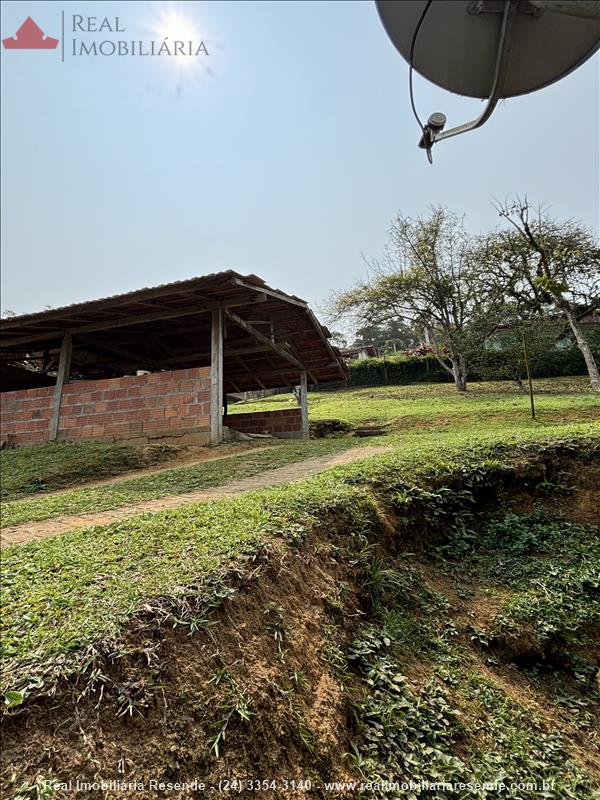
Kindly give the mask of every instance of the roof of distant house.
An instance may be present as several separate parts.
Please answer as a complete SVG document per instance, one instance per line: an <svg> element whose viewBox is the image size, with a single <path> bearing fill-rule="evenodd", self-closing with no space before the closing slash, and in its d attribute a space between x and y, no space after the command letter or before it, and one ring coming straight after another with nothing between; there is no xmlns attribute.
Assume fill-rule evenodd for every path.
<svg viewBox="0 0 600 800"><path fill-rule="evenodd" d="M378 356L377 349L374 345L361 345L356 347L341 348L340 350L341 354L344 358L351 359L357 358L361 354L365 357L374 357Z"/></svg>

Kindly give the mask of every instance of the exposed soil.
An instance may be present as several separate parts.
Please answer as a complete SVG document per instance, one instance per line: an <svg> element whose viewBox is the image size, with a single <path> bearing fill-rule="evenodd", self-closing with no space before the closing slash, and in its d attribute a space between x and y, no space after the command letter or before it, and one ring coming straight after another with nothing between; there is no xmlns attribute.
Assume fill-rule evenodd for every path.
<svg viewBox="0 0 600 800"><path fill-rule="evenodd" d="M530 488L511 487L510 491L501 492L499 496L500 501L518 513L529 514L538 506L544 507L550 514L564 516L576 522L586 524L598 524L600 520L600 464L594 461L583 464L576 459L566 458L561 460L560 470L551 480L558 485L556 490L547 492L539 491L532 492Z"/></svg>
<svg viewBox="0 0 600 800"><path fill-rule="evenodd" d="M0 533L0 547L25 543L34 539L42 539L74 529L117 522L141 513L154 513L184 505L218 499L304 479L332 467L382 452L390 448L374 447L350 448L337 454L311 458L289 464L279 468L267 470L251 477L229 482L215 489L166 496L160 499L141 502L106 511L74 516L66 515L45 520L6 527Z"/></svg>
<svg viewBox="0 0 600 800"><path fill-rule="evenodd" d="M101 702L98 693L76 699L66 688L60 702L50 699L34 704L27 714L5 719L2 755L5 777L12 771L64 780L177 780L191 783L196 777L215 785L224 778L315 781L322 777L341 780L352 779L351 761L344 755L352 749L348 698L327 665L329 607L327 600L341 580L348 579L351 566L326 557L314 539L300 549L276 548L247 570L235 596L218 610L210 627L192 637L182 631L161 627L141 618L130 625L118 650L128 654L116 661L104 660L103 670L117 686L142 696L147 688L154 696L148 707L118 717L118 689ZM248 702L248 721L233 713L217 756L213 744L237 692ZM354 592L346 599L347 630L349 637L360 617ZM323 796L314 792L266 789L259 794L266 798ZM123 795L145 798L168 796L158 790ZM59 792L58 797L84 798L92 795L85 791ZM181 798L200 797L193 790L176 793ZM279 644L272 631L283 631Z"/></svg>

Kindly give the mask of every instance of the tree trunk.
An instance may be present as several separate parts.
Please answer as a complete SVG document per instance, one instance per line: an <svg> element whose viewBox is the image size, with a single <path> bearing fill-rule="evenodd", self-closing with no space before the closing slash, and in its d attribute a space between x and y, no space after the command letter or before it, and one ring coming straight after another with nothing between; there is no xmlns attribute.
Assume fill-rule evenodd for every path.
<svg viewBox="0 0 600 800"><path fill-rule="evenodd" d="M458 391L466 391L467 387L467 374L464 359L461 355L455 356L452 352L446 356L441 353L433 333L429 328L425 327L426 339L431 346L438 362L453 378ZM446 359L450 361L450 366L446 363Z"/></svg>
<svg viewBox="0 0 600 800"><path fill-rule="evenodd" d="M465 392L467 389L467 372L464 360L460 355L456 360L452 359L451 361L452 365L452 373L456 387L459 392Z"/></svg>
<svg viewBox="0 0 600 800"><path fill-rule="evenodd" d="M594 391L600 392L600 372L593 355L590 347L574 315L571 310L567 308L563 308L575 337L577 344L584 358L590 379L591 386Z"/></svg>

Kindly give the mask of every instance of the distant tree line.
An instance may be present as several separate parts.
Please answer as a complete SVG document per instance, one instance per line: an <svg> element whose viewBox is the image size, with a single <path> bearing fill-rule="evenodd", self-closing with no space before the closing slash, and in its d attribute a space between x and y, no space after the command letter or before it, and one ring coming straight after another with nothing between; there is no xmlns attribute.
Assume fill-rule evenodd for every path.
<svg viewBox="0 0 600 800"><path fill-rule="evenodd" d="M573 220L556 220L543 210L518 197L496 208L504 224L483 235L472 235L464 228L464 218L443 207L433 207L428 216L412 218L399 214L392 222L383 256L369 262L370 277L331 297L329 308L332 319L350 318L356 330L354 345L374 344L383 352L414 349L424 344L460 391L466 391L470 376L523 379L524 341L533 360L539 362L550 357L558 341L569 335L579 350L593 389L600 392L599 360L595 334L582 322L600 309L600 248L591 230Z"/></svg>

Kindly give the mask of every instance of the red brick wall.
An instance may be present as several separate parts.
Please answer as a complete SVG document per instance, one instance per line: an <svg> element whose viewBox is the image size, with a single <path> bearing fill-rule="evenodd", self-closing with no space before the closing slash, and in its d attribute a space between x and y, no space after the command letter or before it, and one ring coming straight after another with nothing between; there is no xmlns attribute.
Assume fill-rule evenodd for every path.
<svg viewBox="0 0 600 800"><path fill-rule="evenodd" d="M78 381L65 385L62 398L58 439L100 438L109 439L129 439L173 434L188 430L208 429L210 424L210 368L206 367L94 381ZM0 394L0 436L3 440L9 437L18 445L48 440L54 386L6 393Z"/></svg>
<svg viewBox="0 0 600 800"><path fill-rule="evenodd" d="M289 438L301 438L302 427L301 414L300 408L272 411L234 414L225 417L224 424L234 430L244 433L268 433Z"/></svg>

